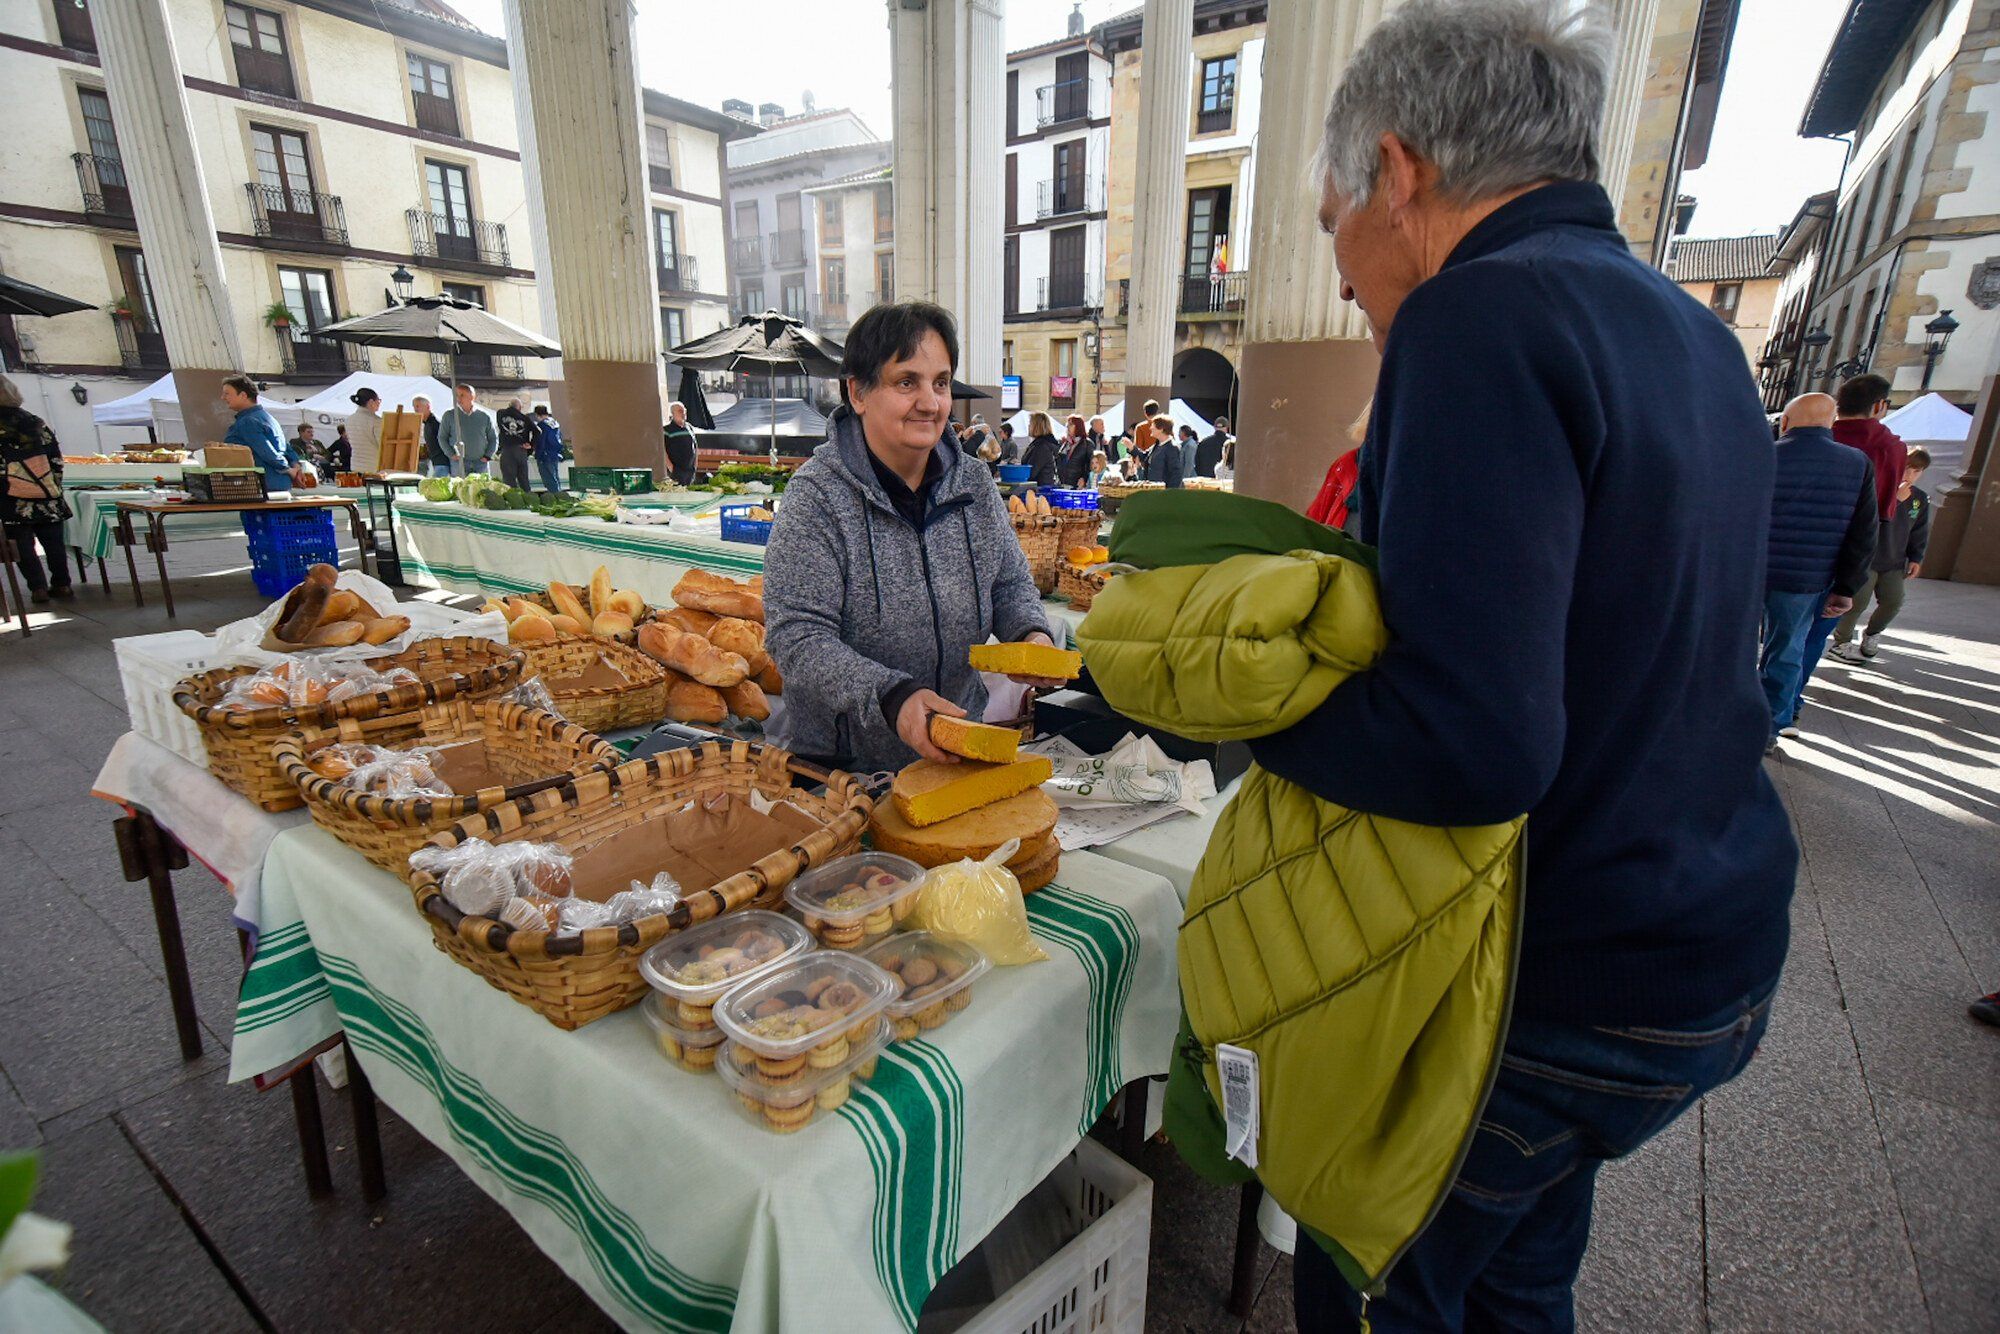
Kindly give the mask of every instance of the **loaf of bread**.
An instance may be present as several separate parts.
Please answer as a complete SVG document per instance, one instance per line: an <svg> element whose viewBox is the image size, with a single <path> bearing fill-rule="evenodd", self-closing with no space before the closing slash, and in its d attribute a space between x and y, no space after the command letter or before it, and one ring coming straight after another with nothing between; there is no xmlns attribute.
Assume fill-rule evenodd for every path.
<svg viewBox="0 0 2000 1334"><path fill-rule="evenodd" d="M690 569L679 580L671 594L676 605L713 612L719 616L732 616L762 622L764 618L761 575L747 585L705 570Z"/></svg>
<svg viewBox="0 0 2000 1334"><path fill-rule="evenodd" d="M694 608L678 606L657 611L655 618L688 632L707 636L721 618L711 612L701 611Z"/></svg>
<svg viewBox="0 0 2000 1334"><path fill-rule="evenodd" d="M288 643L304 643L323 618L332 594L330 584L309 579L300 584L288 597L272 630L277 638Z"/></svg>
<svg viewBox="0 0 2000 1334"><path fill-rule="evenodd" d="M304 643L311 647L344 647L360 642L367 628L359 621L341 620L320 625L307 636Z"/></svg>
<svg viewBox="0 0 2000 1334"><path fill-rule="evenodd" d="M732 714L740 718L755 720L763 720L769 718L771 710L765 695L754 680L747 679L723 690L723 694Z"/></svg>
<svg viewBox="0 0 2000 1334"><path fill-rule="evenodd" d="M667 666L702 684L720 689L740 684L749 676L747 663L740 655L720 650L708 640L661 621L651 621L639 629L638 647Z"/></svg>
<svg viewBox="0 0 2000 1334"><path fill-rule="evenodd" d="M675 721L717 724L725 721L729 714L729 706L723 694L717 689L687 679L675 679L669 684L665 717Z"/></svg>
<svg viewBox="0 0 2000 1334"><path fill-rule="evenodd" d="M589 625L595 614L587 610L575 590L560 581L552 581L548 588L550 599L556 611L567 615L582 625Z"/></svg>
<svg viewBox="0 0 2000 1334"><path fill-rule="evenodd" d="M716 618L706 636L717 648L743 656L751 675L759 674L770 661L765 645L765 627L761 622L732 617Z"/></svg>
<svg viewBox="0 0 2000 1334"><path fill-rule="evenodd" d="M384 644L402 634L410 628L411 622L407 615L376 618L365 622L362 638L365 643L372 645Z"/></svg>
<svg viewBox="0 0 2000 1334"><path fill-rule="evenodd" d="M756 676L757 684L766 696L782 696L784 688L783 678L774 660L769 662Z"/></svg>

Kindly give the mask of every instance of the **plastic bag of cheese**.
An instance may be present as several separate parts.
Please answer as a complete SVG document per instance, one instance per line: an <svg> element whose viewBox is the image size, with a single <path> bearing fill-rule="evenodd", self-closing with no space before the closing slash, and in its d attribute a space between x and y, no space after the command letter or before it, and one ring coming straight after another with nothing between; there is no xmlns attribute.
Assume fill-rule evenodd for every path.
<svg viewBox="0 0 2000 1334"><path fill-rule="evenodd" d="M997 965L1016 965L1045 960L1048 956L1035 942L1029 928L1023 893L1015 876L1005 863L1019 850L1019 840L1008 840L982 860L966 859L928 871L910 924L942 938L967 943Z"/></svg>

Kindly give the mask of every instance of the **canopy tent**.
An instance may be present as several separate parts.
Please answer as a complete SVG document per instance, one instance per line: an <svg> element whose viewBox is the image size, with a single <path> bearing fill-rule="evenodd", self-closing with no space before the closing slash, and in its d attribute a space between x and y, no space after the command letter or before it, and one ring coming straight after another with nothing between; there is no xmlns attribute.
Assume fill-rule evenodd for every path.
<svg viewBox="0 0 2000 1334"><path fill-rule="evenodd" d="M1213 429L1212 424L1193 411L1183 399L1173 399L1168 409L1168 414L1178 426L1184 425L1192 427L1199 436L1207 436ZM1125 408L1122 399L1106 411L1093 414L1081 414L1087 420L1094 415L1104 420L1106 437L1115 439L1123 430L1125 423ZM1030 413L1024 410L1006 419L1013 427L1017 438L1025 443ZM1071 413L1051 411L1049 415L1057 428L1056 435L1062 436L1062 423Z"/></svg>
<svg viewBox="0 0 2000 1334"><path fill-rule="evenodd" d="M350 396L360 388L370 388L381 396L381 410L408 409L417 396L427 397L438 414L444 412L452 403L452 389L433 377L354 372L328 388L318 391L296 404L278 405L266 400L279 424L291 430L306 421L312 423L321 439L331 438L335 428L358 410Z"/></svg>
<svg viewBox="0 0 2000 1334"><path fill-rule="evenodd" d="M714 416L713 432L720 434L793 437L824 439L827 433L827 419L804 400L793 398L745 398Z"/></svg>
<svg viewBox="0 0 2000 1334"><path fill-rule="evenodd" d="M1922 446L1933 456L1926 485L1933 492L1956 476L1962 464L1967 440L1973 423L1972 416L1934 392L1923 395L1884 417L1883 424L1911 446Z"/></svg>
<svg viewBox="0 0 2000 1334"><path fill-rule="evenodd" d="M737 373L768 378L795 374L837 379L841 368L844 349L818 335L801 321L769 309L760 315L744 315L738 323L665 351L664 356L687 370ZM774 462L778 454L778 430L773 408L767 406L763 413L769 452ZM810 412L802 400L760 400L765 403L792 402ZM824 437L824 421L815 411L812 416L820 421L818 436ZM718 418L717 431L728 431Z"/></svg>
<svg viewBox="0 0 2000 1334"><path fill-rule="evenodd" d="M153 404L159 400L177 401L177 394L171 373L163 376L145 388L120 398L92 405L93 422L99 426L148 426L154 424Z"/></svg>

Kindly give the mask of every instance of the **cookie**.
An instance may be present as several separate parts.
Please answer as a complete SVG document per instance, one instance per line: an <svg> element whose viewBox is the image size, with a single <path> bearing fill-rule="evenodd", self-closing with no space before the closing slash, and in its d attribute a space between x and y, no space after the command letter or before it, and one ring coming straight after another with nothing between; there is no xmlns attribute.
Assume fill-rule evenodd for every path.
<svg viewBox="0 0 2000 1334"><path fill-rule="evenodd" d="M806 1125L815 1114L816 1106L814 1100L808 1100L795 1107L775 1107L765 1104L761 1109L768 1127L778 1133L792 1133Z"/></svg>
<svg viewBox="0 0 2000 1334"><path fill-rule="evenodd" d="M894 1019L894 1039L900 1041L905 1041L915 1038L918 1034L921 1027L916 1019L908 1017Z"/></svg>
<svg viewBox="0 0 2000 1334"><path fill-rule="evenodd" d="M693 1070L704 1070L712 1068L716 1062L719 1048L715 1046L698 1047L688 1046L683 1049L680 1059L684 1067Z"/></svg>
<svg viewBox="0 0 2000 1334"><path fill-rule="evenodd" d="M890 908L885 907L870 913L862 921L862 929L865 935L882 935L891 930L894 924L894 915Z"/></svg>
<svg viewBox="0 0 2000 1334"><path fill-rule="evenodd" d="M844 1077L834 1081L817 1093L815 1103L818 1109L830 1112L836 1110L848 1100L851 1092L851 1084L849 1079Z"/></svg>
<svg viewBox="0 0 2000 1334"><path fill-rule="evenodd" d="M944 1003L947 1009L954 1012L962 1011L968 1007L973 997L969 986L959 990L947 998Z"/></svg>
<svg viewBox="0 0 2000 1334"><path fill-rule="evenodd" d="M693 1004L681 999L676 1005L676 1019L685 1028L698 1030L716 1027L711 1006Z"/></svg>
<svg viewBox="0 0 2000 1334"><path fill-rule="evenodd" d="M917 1013L916 1018L923 1029L933 1029L942 1025L949 1016L949 1011L945 1002L940 1001L929 1006Z"/></svg>
<svg viewBox="0 0 2000 1334"><path fill-rule="evenodd" d="M806 1056L798 1055L780 1059L769 1058L759 1055L755 1061L757 1072L767 1083L780 1084L795 1082L801 1075L806 1065Z"/></svg>
<svg viewBox="0 0 2000 1334"><path fill-rule="evenodd" d="M842 1035L811 1049L806 1055L806 1062L809 1067L817 1069L829 1069L840 1064L848 1058L851 1050L849 1041Z"/></svg>

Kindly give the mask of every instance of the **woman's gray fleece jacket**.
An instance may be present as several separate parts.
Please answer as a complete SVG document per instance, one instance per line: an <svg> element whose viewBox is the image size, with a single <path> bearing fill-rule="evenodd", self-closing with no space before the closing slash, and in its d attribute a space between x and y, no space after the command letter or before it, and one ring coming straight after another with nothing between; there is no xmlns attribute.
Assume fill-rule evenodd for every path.
<svg viewBox="0 0 2000 1334"><path fill-rule="evenodd" d="M871 467L859 419L843 407L829 420L830 437L788 483L764 560L767 645L785 680L784 706L772 736L799 755L827 759L862 772L899 768L917 758L882 712L883 697L906 681L931 689L980 718L988 697L980 676L968 664L968 649L995 636L1007 643L1050 628L1005 507L987 466L943 437L935 449L944 469L932 488L921 532L897 513Z"/></svg>

